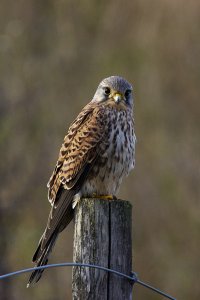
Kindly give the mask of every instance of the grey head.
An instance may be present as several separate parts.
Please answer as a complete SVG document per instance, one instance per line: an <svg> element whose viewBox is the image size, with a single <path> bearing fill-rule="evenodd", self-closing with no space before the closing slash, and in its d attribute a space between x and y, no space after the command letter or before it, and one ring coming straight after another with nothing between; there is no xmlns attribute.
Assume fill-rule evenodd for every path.
<svg viewBox="0 0 200 300"><path fill-rule="evenodd" d="M97 89L93 98L92 102L105 102L111 99L117 104L121 102L122 101L124 101L126 105L132 107L133 105L133 95L132 93L133 89L131 85L127 80L122 77L118 76L112 76L102 80Z"/></svg>

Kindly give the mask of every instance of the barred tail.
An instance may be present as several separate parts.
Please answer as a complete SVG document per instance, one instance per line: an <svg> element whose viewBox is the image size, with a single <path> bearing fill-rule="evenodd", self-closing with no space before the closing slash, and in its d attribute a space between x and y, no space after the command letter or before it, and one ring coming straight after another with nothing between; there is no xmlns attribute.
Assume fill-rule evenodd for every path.
<svg viewBox="0 0 200 300"><path fill-rule="evenodd" d="M73 217L73 212L72 203L75 193L76 195L76 190L69 190L61 189L58 194L58 196L54 204L51 209L48 220L46 228L39 242L39 244L33 257L32 262L36 263L36 267L43 266L47 264L49 256L52 250L58 236L60 232L64 230L64 229L71 221ZM42 276L43 270L35 270L31 275L27 287L28 287L32 284L37 283Z"/></svg>
<svg viewBox="0 0 200 300"><path fill-rule="evenodd" d="M44 266L48 263L48 258L52 250L56 240L58 236L58 233L55 232L52 236L48 243L43 250L41 255L38 260L37 255L38 257L38 253L42 252L41 251L42 240L41 240L35 253L33 258L33 262L37 261L35 267ZM34 284L38 282L41 277L44 270L45 269L40 269L42 270L35 270L31 275L28 282L27 287L28 287L32 284Z"/></svg>

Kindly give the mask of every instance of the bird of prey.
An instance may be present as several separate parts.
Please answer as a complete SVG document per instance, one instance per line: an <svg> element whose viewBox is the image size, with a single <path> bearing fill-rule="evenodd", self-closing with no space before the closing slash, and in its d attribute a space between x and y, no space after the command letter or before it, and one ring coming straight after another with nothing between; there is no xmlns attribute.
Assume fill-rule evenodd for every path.
<svg viewBox="0 0 200 300"><path fill-rule="evenodd" d="M58 160L52 175L48 183L48 197L52 207L48 218L47 225L32 260L38 267L47 264L49 255L60 232L63 231L73 218L73 212L77 202L83 197L92 198L114 199L124 176L128 174L134 168L135 158L135 145L136 139L134 131L133 106L133 94L132 87L124 78L117 76L113 76L103 79L97 89L92 100L85 106L70 127L60 150ZM42 274L42 270L37 270L31 274L28 285L35 283L39 280Z"/></svg>

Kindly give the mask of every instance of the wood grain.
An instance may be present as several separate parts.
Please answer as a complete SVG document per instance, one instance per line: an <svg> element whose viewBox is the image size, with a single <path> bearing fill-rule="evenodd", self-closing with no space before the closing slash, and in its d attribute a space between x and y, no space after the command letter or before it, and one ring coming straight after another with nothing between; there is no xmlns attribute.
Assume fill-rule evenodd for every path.
<svg viewBox="0 0 200 300"><path fill-rule="evenodd" d="M75 210L74 250L73 256L74 262L78 262L94 264L120 271L130 275L132 268L131 225L131 206L128 201L118 200L107 201L107 200L93 199L81 199ZM115 275L96 269L80 267L73 267L72 296L73 300L128 300L132 299L132 284L128 281Z"/></svg>

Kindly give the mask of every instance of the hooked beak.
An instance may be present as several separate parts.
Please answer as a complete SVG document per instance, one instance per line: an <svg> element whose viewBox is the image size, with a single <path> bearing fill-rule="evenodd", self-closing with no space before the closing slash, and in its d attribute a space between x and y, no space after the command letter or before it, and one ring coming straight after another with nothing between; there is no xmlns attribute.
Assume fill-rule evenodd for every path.
<svg viewBox="0 0 200 300"><path fill-rule="evenodd" d="M123 100L123 96L121 94L117 93L113 96L115 102L118 104L119 102Z"/></svg>

